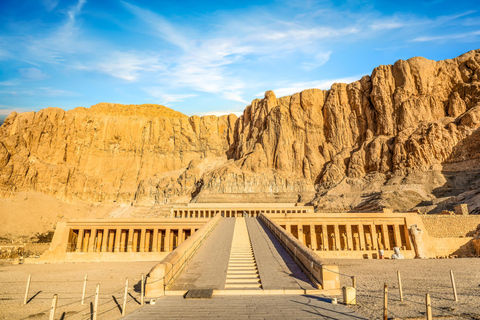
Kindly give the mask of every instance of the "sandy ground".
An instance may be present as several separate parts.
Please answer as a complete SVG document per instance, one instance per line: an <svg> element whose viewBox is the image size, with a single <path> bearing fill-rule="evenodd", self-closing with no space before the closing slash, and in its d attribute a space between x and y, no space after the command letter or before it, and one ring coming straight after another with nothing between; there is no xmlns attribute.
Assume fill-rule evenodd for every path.
<svg viewBox="0 0 480 320"><path fill-rule="evenodd" d="M463 258L461 259L396 260L354 260L324 259L328 263L338 263L341 274L341 286L351 286L351 279L348 275L356 275L357 289L357 305L350 307L370 319L383 319L383 290L385 281L388 286L389 297L388 302L388 319L426 319L425 312L425 294L430 293L432 304L432 312L435 319L480 319L480 258ZM459 301L455 303L450 278L450 270L453 270ZM399 289L397 278L397 270L400 271L404 297L404 302L400 301ZM338 301L343 303L343 297L338 295Z"/></svg>
<svg viewBox="0 0 480 320"><path fill-rule="evenodd" d="M139 284L142 272L146 274L157 262L129 262L115 263L111 262L95 263L70 263L33 265L29 264L19 265L4 264L0 263L0 319L48 319L53 295L58 293L58 307L55 319L91 319L91 303L93 303L96 284L100 282L99 319L118 319L121 315L126 277L130 278L126 311L130 313L139 307L140 297L140 288ZM28 275L32 275L32 279L29 296L29 301L26 306L23 303ZM83 287L83 280L86 273L88 277L85 305L81 305L81 299Z"/></svg>
<svg viewBox="0 0 480 320"><path fill-rule="evenodd" d="M428 291L431 296L434 319L480 319L480 258L466 258L465 259L425 260L351 260L327 259L326 263L337 263L340 268L342 286L351 285L351 275L356 275L358 305L350 307L370 319L383 319L383 286L386 281L389 289L388 314L389 319L425 319L425 295ZM129 277L129 293L127 307L127 314L139 307L140 296L138 284L142 273L147 273L157 262L89 263L74 263L31 265L10 265L0 263L0 319L44 319L48 317L52 298L55 293L59 295L57 319L90 319L91 314L90 305L93 301L96 283L101 283L100 296L99 319L118 319L121 315L125 278ZM87 272L89 278L86 303L82 306L80 302L84 276ZM450 279L450 270L453 270L457 287L459 302L454 302ZM26 283L29 273L32 278L28 304L24 306L23 301ZM401 272L404 296L404 301L400 303L397 276L397 270ZM343 301L343 296L337 296L339 303Z"/></svg>

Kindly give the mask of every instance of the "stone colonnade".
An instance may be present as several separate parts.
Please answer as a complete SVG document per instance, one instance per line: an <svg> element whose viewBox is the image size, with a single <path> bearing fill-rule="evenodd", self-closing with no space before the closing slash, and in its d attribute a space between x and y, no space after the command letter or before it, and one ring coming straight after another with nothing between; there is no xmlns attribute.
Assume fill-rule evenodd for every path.
<svg viewBox="0 0 480 320"><path fill-rule="evenodd" d="M241 217L245 216L250 217L258 217L261 213L266 214L275 214L307 213L311 210L303 209L257 209L253 208L225 209L217 209L213 210L205 209L172 209L172 217L177 218L211 218L219 214L225 217Z"/></svg>
<svg viewBox="0 0 480 320"><path fill-rule="evenodd" d="M171 252L195 232L199 229L199 226L195 227L146 227L92 227L71 227L70 230L67 252L108 252L112 253L125 252Z"/></svg>
<svg viewBox="0 0 480 320"><path fill-rule="evenodd" d="M393 247L399 247L404 250L413 250L412 244L410 240L408 228L405 224L389 222L381 223L376 222L367 224L351 222L328 223L291 221L287 222L276 222L307 246L314 250L332 251L349 250L356 251L385 249L383 250L393 250Z"/></svg>

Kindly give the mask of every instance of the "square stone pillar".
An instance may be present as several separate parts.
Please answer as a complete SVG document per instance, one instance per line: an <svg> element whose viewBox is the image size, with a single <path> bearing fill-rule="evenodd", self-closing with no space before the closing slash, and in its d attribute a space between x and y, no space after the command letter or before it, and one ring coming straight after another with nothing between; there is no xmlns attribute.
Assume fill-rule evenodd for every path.
<svg viewBox="0 0 480 320"><path fill-rule="evenodd" d="M108 234L109 231L107 227L106 229L103 230L102 243L101 248L101 252L107 252L107 248Z"/></svg>
<svg viewBox="0 0 480 320"><path fill-rule="evenodd" d="M119 252L125 252L126 240L127 242L126 236L127 232L126 230L122 230L120 229L121 234L120 235L120 245Z"/></svg>
<svg viewBox="0 0 480 320"><path fill-rule="evenodd" d="M298 239L301 243L306 244L303 228L303 226L304 225L300 224L297 226L298 238Z"/></svg>
<svg viewBox="0 0 480 320"><path fill-rule="evenodd" d="M152 252L158 252L158 236L159 238L158 228L155 228L153 231L153 237Z"/></svg>
<svg viewBox="0 0 480 320"><path fill-rule="evenodd" d="M171 253L174 249L174 234L173 230L170 230L170 243L169 250ZM178 246L178 241L177 244Z"/></svg>
<svg viewBox="0 0 480 320"><path fill-rule="evenodd" d="M395 245L397 247L402 248L402 245L400 233L400 229L398 224L395 224L394 227Z"/></svg>
<svg viewBox="0 0 480 320"><path fill-rule="evenodd" d="M330 250L329 249L329 241L328 230L327 225L323 224L322 225L322 249L326 251Z"/></svg>
<svg viewBox="0 0 480 320"><path fill-rule="evenodd" d="M171 252L171 230L170 228L166 228L165 233L165 248L164 248L166 252Z"/></svg>
<svg viewBox="0 0 480 320"><path fill-rule="evenodd" d="M91 229L89 230L85 230L84 233L84 238L82 252L88 252L89 245L91 240ZM89 231L90 232L85 232L85 231Z"/></svg>
<svg viewBox="0 0 480 320"><path fill-rule="evenodd" d="M335 250L341 250L340 237L340 233L339 226L338 224L334 224L334 234Z"/></svg>
<svg viewBox="0 0 480 320"><path fill-rule="evenodd" d="M104 234L104 230L101 229L97 229L97 238L95 247L94 251L97 252L101 252L102 245L103 241Z"/></svg>
<svg viewBox="0 0 480 320"><path fill-rule="evenodd" d="M183 243L185 241L186 235L186 230L182 228L183 229L179 229L179 245Z"/></svg>
<svg viewBox="0 0 480 320"><path fill-rule="evenodd" d="M76 252L82 252L83 241L84 235L84 229L79 229L77 241L76 248Z"/></svg>
<svg viewBox="0 0 480 320"><path fill-rule="evenodd" d="M88 246L88 252L93 252L94 250L95 241L96 237L96 229L91 229L90 234L90 238Z"/></svg>
<svg viewBox="0 0 480 320"><path fill-rule="evenodd" d="M375 224L371 224L370 226L371 230L372 242L372 248L373 250L377 250L378 248L378 237L376 232L376 228Z"/></svg>
<svg viewBox="0 0 480 320"><path fill-rule="evenodd" d="M145 239L146 229L144 228L141 229L140 242L140 248L139 252L145 252Z"/></svg>
<svg viewBox="0 0 480 320"><path fill-rule="evenodd" d="M390 244L390 240L388 231L388 227L387 224L383 224L382 227L382 233L384 242L385 250L390 250L391 248Z"/></svg>
<svg viewBox="0 0 480 320"><path fill-rule="evenodd" d="M128 232L127 243L127 252L133 252L133 245L134 229L132 228L130 228Z"/></svg>
<svg viewBox="0 0 480 320"><path fill-rule="evenodd" d="M365 234L363 224L359 224L358 226L359 234L360 250L366 250L365 238Z"/></svg>
<svg viewBox="0 0 480 320"><path fill-rule="evenodd" d="M286 223L286 231L291 234L292 234L291 225L291 223L287 222Z"/></svg>
<svg viewBox="0 0 480 320"><path fill-rule="evenodd" d="M108 252L114 252L114 248L115 242L114 244L115 236L115 230L109 230L108 233Z"/></svg>
<svg viewBox="0 0 480 320"><path fill-rule="evenodd" d="M139 235L137 231L136 233L134 229L133 231L133 235L132 246L132 252L139 252L138 247Z"/></svg>
<svg viewBox="0 0 480 320"><path fill-rule="evenodd" d="M403 231L404 233L404 234L406 242L406 246L407 250L411 250L412 249L412 245L410 241L410 236L408 228L407 229L406 225L402 225L400 228L402 233Z"/></svg>
<svg viewBox="0 0 480 320"><path fill-rule="evenodd" d="M347 243L348 250L353 250L353 242L352 229L351 224L347 223L346 225Z"/></svg>
<svg viewBox="0 0 480 320"><path fill-rule="evenodd" d="M312 250L318 250L317 234L316 231L315 226L314 224L310 224L310 232L311 242Z"/></svg>
<svg viewBox="0 0 480 320"><path fill-rule="evenodd" d="M122 230L119 228L115 230L115 239L114 252L120 252L120 248L121 232Z"/></svg>

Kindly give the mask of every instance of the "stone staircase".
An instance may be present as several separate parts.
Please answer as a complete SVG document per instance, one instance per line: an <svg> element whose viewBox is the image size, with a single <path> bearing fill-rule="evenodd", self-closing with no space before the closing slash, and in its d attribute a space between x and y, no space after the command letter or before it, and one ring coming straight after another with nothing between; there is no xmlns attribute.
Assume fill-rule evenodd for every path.
<svg viewBox="0 0 480 320"><path fill-rule="evenodd" d="M255 259L250 240L245 219L246 218L235 218L235 224L230 255L225 287L226 290L251 289L261 289L261 283Z"/></svg>

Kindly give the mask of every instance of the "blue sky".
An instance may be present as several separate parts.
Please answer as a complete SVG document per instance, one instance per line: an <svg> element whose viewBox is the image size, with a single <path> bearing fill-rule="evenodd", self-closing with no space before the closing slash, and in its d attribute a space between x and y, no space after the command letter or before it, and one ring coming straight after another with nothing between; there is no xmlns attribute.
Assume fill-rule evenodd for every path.
<svg viewBox="0 0 480 320"><path fill-rule="evenodd" d="M351 82L372 71L374 67L417 56L438 60L452 58L471 50L480 48L480 3L476 1L369 1L365 0L327 1L166 1L112 0L95 1L81 0L70 1L52 0L1 0L0 5L0 117L14 111L34 111L51 106L68 110L78 106L88 107L100 102L111 102L129 104L156 103L165 105L189 115L220 114L242 111L251 100L262 96L265 90L274 90L278 97L314 87L326 89L334 82Z"/></svg>

